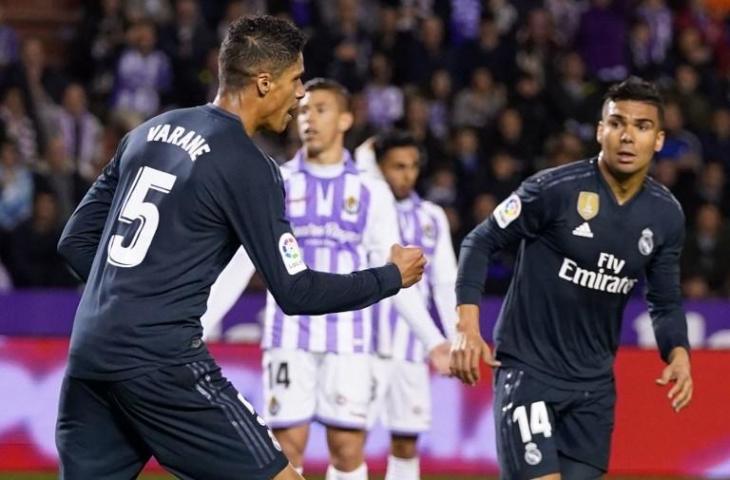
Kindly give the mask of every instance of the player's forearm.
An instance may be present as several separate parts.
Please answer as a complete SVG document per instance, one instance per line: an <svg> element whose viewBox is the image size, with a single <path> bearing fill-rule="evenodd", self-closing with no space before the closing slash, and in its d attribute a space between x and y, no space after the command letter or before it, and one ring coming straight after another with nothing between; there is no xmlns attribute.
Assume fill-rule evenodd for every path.
<svg viewBox="0 0 730 480"><path fill-rule="evenodd" d="M393 299L394 305L400 315L406 322L426 348L428 352L446 340L437 327L424 303L423 299L415 288L401 290Z"/></svg>
<svg viewBox="0 0 730 480"><path fill-rule="evenodd" d="M107 209L98 205L82 203L69 220L64 229L57 246L58 253L62 256L73 271L80 279L86 282L88 278L100 240L104 222L107 214Z"/></svg>
<svg viewBox="0 0 730 480"><path fill-rule="evenodd" d="M308 269L287 279L281 285L269 285L272 294L283 311L289 315L305 314L315 315L362 309L398 292L402 285L401 273L395 265L389 264L382 267L364 270L345 275L326 273Z"/></svg>
<svg viewBox="0 0 730 480"><path fill-rule="evenodd" d="M488 223L486 222L475 228L462 242L459 257L456 285L456 300L458 305L465 304L479 304L482 295L489 262L492 252L491 243L489 239L489 230Z"/></svg>
<svg viewBox="0 0 730 480"><path fill-rule="evenodd" d="M650 308L650 313L658 348L662 359L669 364L670 360L670 354L676 348L681 347L689 351L689 343L688 339L686 318L680 305L673 308L662 309Z"/></svg>
<svg viewBox="0 0 730 480"><path fill-rule="evenodd" d="M69 237L62 237L57 248L58 252L64 259L76 276L85 283L88 279L96 250L96 245L92 245L80 239Z"/></svg>

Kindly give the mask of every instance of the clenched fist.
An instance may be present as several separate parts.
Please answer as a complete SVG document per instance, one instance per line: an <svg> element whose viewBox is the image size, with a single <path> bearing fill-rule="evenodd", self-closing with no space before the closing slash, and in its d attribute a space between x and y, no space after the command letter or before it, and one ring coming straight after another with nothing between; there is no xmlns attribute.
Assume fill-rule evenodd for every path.
<svg viewBox="0 0 730 480"><path fill-rule="evenodd" d="M399 270L401 274L403 288L407 288L421 280L426 263L426 259L421 248L415 247L405 247L395 244L391 247L390 260Z"/></svg>

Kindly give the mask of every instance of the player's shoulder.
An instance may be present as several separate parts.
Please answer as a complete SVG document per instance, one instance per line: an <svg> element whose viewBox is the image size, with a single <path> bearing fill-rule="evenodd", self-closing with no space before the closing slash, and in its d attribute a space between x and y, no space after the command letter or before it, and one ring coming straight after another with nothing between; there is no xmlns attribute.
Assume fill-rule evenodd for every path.
<svg viewBox="0 0 730 480"><path fill-rule="evenodd" d="M395 202L395 199L389 186L383 179L375 177L367 173L357 172L352 174L359 180L365 189L369 191L370 195L377 199L382 199Z"/></svg>
<svg viewBox="0 0 730 480"><path fill-rule="evenodd" d="M544 191L561 188L565 188L570 189L577 183L581 182L585 179L596 175L596 158L590 158L573 162L563 165L539 171L527 179L524 183L533 185Z"/></svg>
<svg viewBox="0 0 730 480"><path fill-rule="evenodd" d="M431 216L438 218L439 220L442 218L446 219L446 213L443 207L435 203L421 198L419 206L422 210L422 211Z"/></svg>
<svg viewBox="0 0 730 480"><path fill-rule="evenodd" d="M651 177L647 175L644 185L653 203L652 207L652 211L658 214L662 214L682 219L684 222L684 213L681 204L667 187Z"/></svg>

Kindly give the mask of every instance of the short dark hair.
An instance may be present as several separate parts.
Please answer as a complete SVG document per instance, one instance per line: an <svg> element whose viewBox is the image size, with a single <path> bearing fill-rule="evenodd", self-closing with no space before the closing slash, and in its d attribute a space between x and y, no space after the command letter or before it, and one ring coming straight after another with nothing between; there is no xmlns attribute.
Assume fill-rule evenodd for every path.
<svg viewBox="0 0 730 480"><path fill-rule="evenodd" d="M654 83L644 80L636 76L631 76L622 82L617 84L612 85L604 96L604 107L608 101L636 101L650 104L657 107L660 126L664 123L664 100L658 88Z"/></svg>
<svg viewBox="0 0 730 480"><path fill-rule="evenodd" d="M351 101L350 92L343 85L335 80L321 77L318 77L311 79L304 84L304 88L305 92L310 92L320 90L324 90L335 94L338 98L342 111L350 111L350 99Z"/></svg>
<svg viewBox="0 0 730 480"><path fill-rule="evenodd" d="M419 159L420 157L420 146L414 136L405 130L395 129L383 132L377 135L373 144L373 148L376 160L378 163L382 162L387 154L391 149L405 147L415 147L419 152Z"/></svg>
<svg viewBox="0 0 730 480"><path fill-rule="evenodd" d="M271 72L275 77L296 61L304 46L305 40L304 34L289 21L271 16L255 16L241 17L230 24L221 45L219 56L219 74L220 84L223 89L238 89L242 87L254 76L263 71Z"/></svg>

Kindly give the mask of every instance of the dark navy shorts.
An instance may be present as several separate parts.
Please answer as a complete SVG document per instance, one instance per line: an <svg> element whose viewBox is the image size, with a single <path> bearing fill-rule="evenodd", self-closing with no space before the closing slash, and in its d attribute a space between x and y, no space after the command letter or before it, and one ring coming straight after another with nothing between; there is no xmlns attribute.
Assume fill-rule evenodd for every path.
<svg viewBox="0 0 730 480"><path fill-rule="evenodd" d="M561 473L563 480L586 480L600 477L608 468L611 438L614 422L615 388L612 383L593 390L573 390L557 388L537 379L525 371L515 368L498 368L495 377L494 412L498 453L502 479L515 480L530 479L550 474Z"/></svg>
<svg viewBox="0 0 730 480"><path fill-rule="evenodd" d="M210 480L270 479L282 471L288 463L271 431L244 398L223 375L214 361L207 360L181 365L165 367L128 380L110 382L86 380L66 376L62 387L55 441L61 458L61 480L134 480L152 455L167 470L181 479Z"/></svg>

